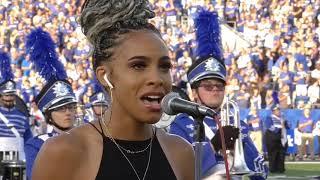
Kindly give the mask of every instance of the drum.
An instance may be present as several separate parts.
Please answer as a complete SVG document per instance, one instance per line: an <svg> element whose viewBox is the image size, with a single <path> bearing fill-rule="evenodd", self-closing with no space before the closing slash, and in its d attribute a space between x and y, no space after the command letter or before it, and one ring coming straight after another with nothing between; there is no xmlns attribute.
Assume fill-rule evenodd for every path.
<svg viewBox="0 0 320 180"><path fill-rule="evenodd" d="M2 180L24 180L26 179L25 172L25 162L21 161L7 161L5 160L0 163L0 168L2 172L1 173L0 178L2 175ZM1 177L0 179L1 180Z"/></svg>
<svg viewBox="0 0 320 180"><path fill-rule="evenodd" d="M26 179L25 174L25 156L23 148L23 139L21 138L9 137L0 137L0 145L1 143L0 150L0 180L24 180Z"/></svg>
<svg viewBox="0 0 320 180"><path fill-rule="evenodd" d="M23 161L25 160L24 146L24 142L23 138L9 137L0 137L0 145L1 143L0 150L0 163L1 161L1 160L16 161L16 160Z"/></svg>

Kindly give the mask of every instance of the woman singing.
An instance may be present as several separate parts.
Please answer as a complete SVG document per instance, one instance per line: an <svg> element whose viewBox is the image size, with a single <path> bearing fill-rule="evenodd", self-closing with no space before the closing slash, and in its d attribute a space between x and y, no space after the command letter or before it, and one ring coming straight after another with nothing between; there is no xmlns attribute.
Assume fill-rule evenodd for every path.
<svg viewBox="0 0 320 180"><path fill-rule="evenodd" d="M35 163L32 176L34 180L131 180L169 180L173 179L184 180L194 180L194 154L192 146L180 137L168 134L162 130L155 128L152 124L158 122L161 116L161 109L160 102L165 95L171 91L171 82L170 71L171 65L167 47L158 31L152 24L148 23L148 19L154 17L154 13L149 9L148 0L87 0L84 4L80 19L80 23L84 33L93 47L93 67L98 80L107 90L111 98L111 104L103 117L82 126L72 129L69 133L48 139L40 151Z"/></svg>

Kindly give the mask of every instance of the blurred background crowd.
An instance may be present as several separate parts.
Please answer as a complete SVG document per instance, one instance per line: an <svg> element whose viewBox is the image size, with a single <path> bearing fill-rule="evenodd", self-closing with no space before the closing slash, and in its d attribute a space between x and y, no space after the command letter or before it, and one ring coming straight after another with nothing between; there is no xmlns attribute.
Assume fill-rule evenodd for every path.
<svg viewBox="0 0 320 180"><path fill-rule="evenodd" d="M228 38L240 38L249 45L235 48L224 44L224 56L228 74L227 94L238 102L240 108L246 108L255 107L259 109L264 108L268 109L278 100L281 108L302 108L306 104L310 104L314 107L318 107L320 102L320 77L319 42L320 30L319 26L320 16L320 0L150 0L157 16L152 21L159 29L169 47L173 65L172 72L172 78L175 85L186 89L186 73L194 58L195 37L192 20L200 6L213 11L217 11L221 19L222 24L234 33L234 37ZM31 114L38 119L42 119L41 113L37 108L33 100L43 85L41 78L36 74L25 51L25 40L31 29L41 26L50 33L56 43L58 55L65 67L73 89L80 104L86 105L94 91L92 83L94 73L91 68L90 47L83 34L77 22L83 0L0 0L0 50L8 52L11 56L18 93L31 109Z"/></svg>

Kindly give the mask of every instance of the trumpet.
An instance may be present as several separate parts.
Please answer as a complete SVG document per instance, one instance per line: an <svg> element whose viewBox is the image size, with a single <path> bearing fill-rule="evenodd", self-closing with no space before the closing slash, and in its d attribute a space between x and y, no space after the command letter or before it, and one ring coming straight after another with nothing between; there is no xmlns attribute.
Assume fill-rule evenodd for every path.
<svg viewBox="0 0 320 180"><path fill-rule="evenodd" d="M234 149L227 152L228 156L228 161L230 165L230 174L233 175L241 175L254 174L254 172L249 169L245 161L244 154L242 139L243 135L241 132L240 115L240 111L238 106L236 102L232 100L230 100L229 96L226 96L224 102L221 107L221 125L223 126L232 125L239 129L240 130L238 139L236 139L234 147ZM231 119L233 119L233 122L231 122Z"/></svg>

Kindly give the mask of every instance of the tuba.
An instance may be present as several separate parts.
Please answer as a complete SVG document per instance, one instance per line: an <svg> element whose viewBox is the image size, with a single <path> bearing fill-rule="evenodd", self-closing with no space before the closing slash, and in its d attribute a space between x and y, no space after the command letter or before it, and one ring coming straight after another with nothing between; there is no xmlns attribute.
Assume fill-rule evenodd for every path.
<svg viewBox="0 0 320 180"><path fill-rule="evenodd" d="M232 100L230 100L229 96L226 96L224 102L221 107L221 125L224 126L228 125L232 125L239 129L240 130L238 139L236 139L235 143L234 148L233 150L229 150L227 151L228 161L230 165L230 175L243 175L254 174L254 172L249 169L245 161L243 146L242 139L243 135L241 132L240 115L240 111L238 106L236 102ZM233 122L230 122L231 119L233 119Z"/></svg>

